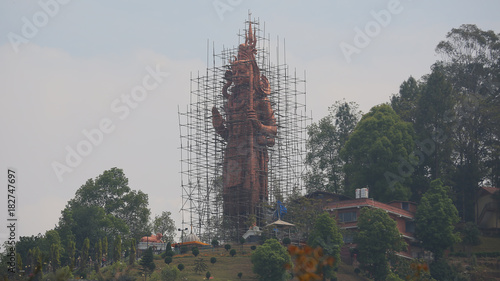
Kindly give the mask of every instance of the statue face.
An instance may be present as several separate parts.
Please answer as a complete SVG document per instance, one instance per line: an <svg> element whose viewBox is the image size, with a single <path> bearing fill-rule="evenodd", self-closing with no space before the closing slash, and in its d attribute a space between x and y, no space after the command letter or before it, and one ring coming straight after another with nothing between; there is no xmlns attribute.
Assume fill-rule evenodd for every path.
<svg viewBox="0 0 500 281"><path fill-rule="evenodd" d="M232 71L233 73L232 78L235 85L239 85L248 84L250 80L250 68L248 64L244 63L238 63L234 65L233 64Z"/></svg>

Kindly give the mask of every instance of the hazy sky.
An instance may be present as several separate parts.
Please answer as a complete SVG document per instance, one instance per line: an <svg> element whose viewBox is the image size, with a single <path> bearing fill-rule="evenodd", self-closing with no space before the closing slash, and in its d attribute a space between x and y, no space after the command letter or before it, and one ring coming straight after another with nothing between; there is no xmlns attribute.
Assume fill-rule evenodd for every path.
<svg viewBox="0 0 500 281"><path fill-rule="evenodd" d="M438 58L433 50L452 28L471 22L482 29L500 32L500 1L411 1L407 0L359 1L290 1L210 0L206 1L82 0L6 0L0 2L0 86L2 98L0 105L1 120L0 161L3 186L0 196L0 241L7 239L7 168L16 168L19 178L17 189L17 234L23 236L43 234L57 224L61 211L87 179L95 177L114 166L124 170L131 188L148 194L152 216L169 210L180 228L180 202L181 204L179 135L177 107L185 108L189 101L189 72L205 71L207 39L217 50L238 44L238 33L243 27L249 11L264 24L273 44L285 37L287 64L301 73L307 71L307 105L315 121L326 115L328 106L341 99L357 102L365 113L374 105L389 101L390 96L398 91L399 85L411 75L417 78L429 73L430 67Z"/></svg>

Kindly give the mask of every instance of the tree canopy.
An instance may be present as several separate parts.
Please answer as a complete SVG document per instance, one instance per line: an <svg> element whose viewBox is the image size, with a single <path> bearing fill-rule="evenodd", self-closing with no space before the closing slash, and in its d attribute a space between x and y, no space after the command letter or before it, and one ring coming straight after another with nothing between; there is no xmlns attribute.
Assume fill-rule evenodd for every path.
<svg viewBox="0 0 500 281"><path fill-rule="evenodd" d="M340 260L340 250L343 244L343 239L336 221L329 213L325 212L318 217L315 222L313 230L308 239L308 244L312 247L322 247L324 254L335 258L335 262L332 267L328 266L324 269L324 274L326 278L335 278L336 274L333 268L337 267Z"/></svg>
<svg viewBox="0 0 500 281"><path fill-rule="evenodd" d="M405 250L407 246L398 230L396 222L382 209L378 209L366 207L362 209L358 222L359 231L355 237L355 241L358 245L359 255L358 259L364 269L371 273L375 280L385 280L390 271L388 263L388 256L399 251Z"/></svg>
<svg viewBox="0 0 500 281"><path fill-rule="evenodd" d="M368 113L363 116L341 152L341 156L346 162L344 169L350 181L347 187L348 191L346 194L354 197L355 188L369 187L370 196L379 201L386 202L394 200L407 200L410 196L410 190L408 186L410 179L411 171L403 164L413 162L409 157L414 148L414 132L411 124L402 120L389 105L384 104L373 107Z"/></svg>
<svg viewBox="0 0 500 281"><path fill-rule="evenodd" d="M435 259L442 257L444 250L460 240L459 236L455 231L454 225L459 221L458 212L448 194L449 188L444 186L439 178L431 182L430 190L424 194L418 207L415 218L416 222L416 237L422 241L422 246L426 249L434 253Z"/></svg>
<svg viewBox="0 0 500 281"><path fill-rule="evenodd" d="M345 161L340 158L340 151L344 146L359 120L361 114L356 103L343 101L337 101L334 105L329 108L330 114L308 127L307 154L305 162L309 168L305 177L307 191L319 190L339 193L343 191L345 183L345 175L343 169Z"/></svg>
<svg viewBox="0 0 500 281"><path fill-rule="evenodd" d="M276 281L285 280L286 272L285 265L292 263L291 258L286 248L281 245L276 239L267 239L265 243L257 248L252 254L251 259L253 266L253 272L259 276L259 280L264 281Z"/></svg>

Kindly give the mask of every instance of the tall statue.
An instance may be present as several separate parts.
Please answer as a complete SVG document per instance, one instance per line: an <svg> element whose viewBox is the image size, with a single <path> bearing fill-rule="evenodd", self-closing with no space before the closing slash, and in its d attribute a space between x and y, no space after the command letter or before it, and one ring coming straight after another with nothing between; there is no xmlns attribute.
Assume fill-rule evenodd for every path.
<svg viewBox="0 0 500 281"><path fill-rule="evenodd" d="M268 164L269 158L267 148L274 145L277 132L276 120L268 97L271 92L269 82L265 76L261 74L255 58L257 41L250 22L245 42L238 47L238 57L230 62L230 70L226 71L224 78L226 82L222 90L224 101L223 109L225 116L223 117L215 106L212 110L212 122L216 131L227 143L225 150L223 168L223 209L224 215L232 217L238 217L239 229L244 227L241 223L251 215L260 215L256 207L259 203L267 200L268 190Z"/></svg>

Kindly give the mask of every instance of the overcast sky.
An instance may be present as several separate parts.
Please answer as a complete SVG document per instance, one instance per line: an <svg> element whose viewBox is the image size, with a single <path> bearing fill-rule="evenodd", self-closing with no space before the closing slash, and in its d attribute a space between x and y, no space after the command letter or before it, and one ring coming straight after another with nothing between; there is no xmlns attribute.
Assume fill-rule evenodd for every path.
<svg viewBox="0 0 500 281"><path fill-rule="evenodd" d="M0 193L0 240L7 239L7 169L13 166L19 176L16 197L17 235L24 236L43 234L57 224L61 211L87 179L95 177L114 166L124 170L131 188L148 194L152 216L169 210L180 228L180 202L181 204L179 133L177 107L185 108L189 101L189 72L205 71L208 39L218 52L225 46L236 46L249 11L264 24L273 44L285 37L287 64L299 72L307 71L307 105L315 121L326 115L328 106L341 99L357 102L364 113L377 104L388 102L391 95L397 93L400 84L411 75L417 78L429 73L430 67L437 59L434 49L450 30L464 24L476 24L480 29L500 32L500 1L411 1L407 0L357 1L291 1L209 0L205 1L84 0L6 0L0 2L0 62L1 116L0 163L3 186Z"/></svg>

